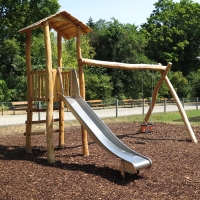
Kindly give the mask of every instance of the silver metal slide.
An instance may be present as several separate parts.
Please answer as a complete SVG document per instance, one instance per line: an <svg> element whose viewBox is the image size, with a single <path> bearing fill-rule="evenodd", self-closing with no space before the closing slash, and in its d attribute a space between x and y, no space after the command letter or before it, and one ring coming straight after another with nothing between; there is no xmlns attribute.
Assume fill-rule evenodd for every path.
<svg viewBox="0 0 200 200"><path fill-rule="evenodd" d="M79 92L79 87L77 81L77 76L75 70L72 70L71 75L71 96L64 96L59 94L60 97L64 102L79 122L87 131L95 142L101 147L110 153L111 153L120 158L121 158L121 173L124 177L125 172L133 174L137 173L141 169L149 168L153 162L149 158L142 155L136 152L128 147L115 136L115 135L106 125L96 114L80 95Z"/></svg>

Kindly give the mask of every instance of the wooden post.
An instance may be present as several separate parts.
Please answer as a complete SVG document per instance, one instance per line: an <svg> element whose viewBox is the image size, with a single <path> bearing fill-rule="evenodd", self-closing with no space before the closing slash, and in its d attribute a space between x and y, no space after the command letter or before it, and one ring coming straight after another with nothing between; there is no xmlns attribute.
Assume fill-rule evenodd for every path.
<svg viewBox="0 0 200 200"><path fill-rule="evenodd" d="M79 75L79 83L80 93L83 99L85 99L85 90L84 73L82 61L81 44L81 39L80 37L81 33L81 29L79 25L77 28L76 43L77 59L78 63ZM88 143L87 135L87 131L82 127L81 126L82 132L82 139L83 151L83 155L85 156L89 156Z"/></svg>
<svg viewBox="0 0 200 200"><path fill-rule="evenodd" d="M59 101L59 146L60 148L64 148L64 103L63 101ZM62 67L62 38L60 34L58 32L57 37L57 41L58 57L58 67ZM61 70L62 72L62 69Z"/></svg>
<svg viewBox="0 0 200 200"><path fill-rule="evenodd" d="M46 53L46 98L47 104L46 123L46 128L47 136L46 134L47 140L47 158L48 162L53 163L55 162L54 152L54 148L53 129L53 90L52 71L52 65L51 46L49 29L49 25L48 21L47 21L43 23L44 32L44 36Z"/></svg>
<svg viewBox="0 0 200 200"><path fill-rule="evenodd" d="M147 123L148 122L154 108L156 101L158 93L159 90L161 85L164 80L164 79L166 76L172 65L172 63L168 63L168 64L165 70L162 74L161 77L157 83L153 91L152 96L152 100L149 108L144 120ZM138 132L141 132L141 128L140 128Z"/></svg>
<svg viewBox="0 0 200 200"><path fill-rule="evenodd" d="M180 101L178 96L171 83L167 76L166 75L165 79L164 79L174 99L181 115L182 119L184 123L188 133L189 133L191 140L195 143L197 143L198 142L192 129L186 114L184 109Z"/></svg>
<svg viewBox="0 0 200 200"><path fill-rule="evenodd" d="M31 62L31 30L28 30L26 34L26 68L27 84L28 102L27 118L26 131L26 152L28 153L32 153L31 142L31 138L32 120L32 80L31 69L32 71Z"/></svg>

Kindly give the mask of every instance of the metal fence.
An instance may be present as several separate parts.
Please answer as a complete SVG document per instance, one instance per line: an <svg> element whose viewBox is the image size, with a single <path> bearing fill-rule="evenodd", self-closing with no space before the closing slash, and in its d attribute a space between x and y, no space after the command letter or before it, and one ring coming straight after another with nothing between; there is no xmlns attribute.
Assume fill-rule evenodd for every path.
<svg viewBox="0 0 200 200"><path fill-rule="evenodd" d="M141 103L135 104L126 104L120 100L115 99L113 100L103 100L103 106L96 106L92 107L95 113L101 118L117 117L135 115L142 115L146 114L149 108L150 101L145 101ZM0 126L8 125L23 124L25 123L27 117L26 110L14 110L11 102L0 102ZM154 110L153 108L153 113L158 113L167 112L178 111L178 109L175 102L171 101L163 100L165 101L158 100L155 105ZM185 110L194 110L199 108L199 99L197 96L192 98L180 98L182 105ZM33 120L46 120L46 112L33 112ZM71 120L75 120L75 118L69 110L65 108L64 116L66 121ZM38 106L38 108L46 108L46 102L34 102L34 104ZM54 118L58 118L60 113L56 110L54 112ZM54 107L58 109L58 103L54 103Z"/></svg>

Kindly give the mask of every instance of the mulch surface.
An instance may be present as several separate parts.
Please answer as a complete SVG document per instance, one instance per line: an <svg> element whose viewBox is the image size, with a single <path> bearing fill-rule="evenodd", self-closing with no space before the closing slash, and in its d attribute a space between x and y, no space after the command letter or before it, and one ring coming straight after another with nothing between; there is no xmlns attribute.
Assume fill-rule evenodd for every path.
<svg viewBox="0 0 200 200"><path fill-rule="evenodd" d="M90 157L82 157L82 151L81 130L80 126L65 127L65 149L58 149L58 134L54 133L56 163L52 165L48 164L46 157L46 136L32 136L32 142L33 150L32 154L25 153L25 138L23 134L26 126L16 126L0 127L0 199L37 199L76 200L85 199L103 199L129 200L133 199L137 200L156 199L160 200L167 199L180 199L189 200L200 199L200 145L192 143L189 136L186 131L184 126L171 124L159 123L155 123L155 131L151 133L136 134L140 124L136 123L122 123L120 122L107 125L117 136L121 140L128 146L138 152L150 158L153 162L152 166L148 169L141 170L139 174L134 175L125 173L125 179L121 176L120 169L120 159L110 154L101 148L88 137L89 145ZM199 127L193 127L197 140L200 140L200 131Z"/></svg>

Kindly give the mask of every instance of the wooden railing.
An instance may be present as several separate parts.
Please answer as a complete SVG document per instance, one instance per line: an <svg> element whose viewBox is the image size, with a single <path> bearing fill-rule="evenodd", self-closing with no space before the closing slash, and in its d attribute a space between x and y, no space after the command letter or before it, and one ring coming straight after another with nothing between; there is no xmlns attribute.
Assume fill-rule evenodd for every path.
<svg viewBox="0 0 200 200"><path fill-rule="evenodd" d="M32 78L32 100L37 101L46 101L46 74L45 70L35 70L34 72L33 70L31 74ZM52 72L53 90L54 103L55 102L60 101L60 100L57 95L57 92L63 92L61 91L60 78L57 69L53 69ZM64 93L64 95L69 95L69 72L61 72L63 81Z"/></svg>

